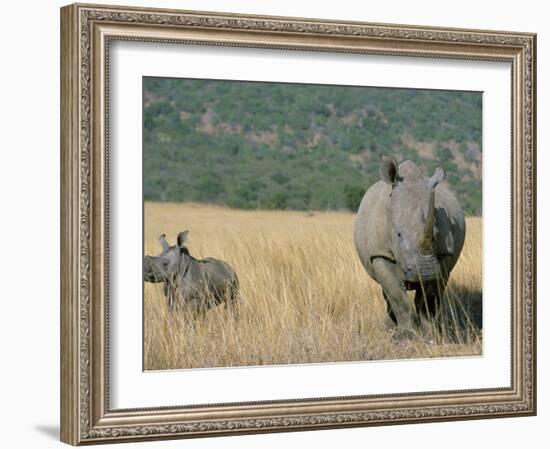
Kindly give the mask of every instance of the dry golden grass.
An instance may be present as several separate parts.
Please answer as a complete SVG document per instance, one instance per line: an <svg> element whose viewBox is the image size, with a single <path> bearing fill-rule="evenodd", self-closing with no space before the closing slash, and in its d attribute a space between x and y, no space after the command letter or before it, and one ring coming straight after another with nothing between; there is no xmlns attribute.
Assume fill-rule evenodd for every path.
<svg viewBox="0 0 550 449"><path fill-rule="evenodd" d="M360 264L354 248L352 234L354 214L341 212L246 211L195 204L145 203L145 253L157 255L160 251L158 236L164 232L173 244L178 231L189 230L189 250L197 259L209 256L226 260L239 275L241 296L237 318L221 306L194 320L180 312L169 309L164 298L161 284L146 284L144 303L144 345L145 369L162 369L350 361L476 355L481 353L481 219L469 218L467 224L467 242L449 283L444 332L432 344L421 339L397 343L384 327L385 306L379 285L371 280Z"/></svg>

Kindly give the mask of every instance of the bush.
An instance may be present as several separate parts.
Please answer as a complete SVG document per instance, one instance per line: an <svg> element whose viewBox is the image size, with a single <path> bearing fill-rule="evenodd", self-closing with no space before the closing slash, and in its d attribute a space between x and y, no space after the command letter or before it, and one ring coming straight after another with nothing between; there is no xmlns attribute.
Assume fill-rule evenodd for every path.
<svg viewBox="0 0 550 449"><path fill-rule="evenodd" d="M359 206L364 195L366 190L363 186L346 184L344 187L344 195L346 208L354 212L358 210Z"/></svg>

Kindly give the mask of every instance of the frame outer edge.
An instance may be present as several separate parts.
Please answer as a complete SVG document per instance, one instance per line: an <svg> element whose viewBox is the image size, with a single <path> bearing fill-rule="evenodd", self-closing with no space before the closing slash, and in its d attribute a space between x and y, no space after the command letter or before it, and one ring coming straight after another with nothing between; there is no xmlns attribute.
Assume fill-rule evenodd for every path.
<svg viewBox="0 0 550 449"><path fill-rule="evenodd" d="M536 413L536 329L535 325L536 287L536 222L535 117L536 95L536 36L531 33L521 33L420 27L388 24L343 23L321 20L167 10L99 5L75 4L61 8L61 440L72 445L177 438L375 425L381 425L528 415ZM354 39L377 39L381 37L394 43L414 42L423 46L411 54L429 56L429 42L440 42L446 45L439 53L454 57L456 43L466 47L465 59L492 56L514 57L520 72L519 98L527 101L515 105L519 110L522 125L515 129L522 136L514 142L520 150L517 160L521 171L521 185L530 193L526 199L522 192L518 220L527 220L529 232L523 223L521 235L516 237L521 251L522 275L527 270L531 276L520 276L518 286L531 296L528 308L520 301L519 312L525 312L518 324L523 325L517 351L526 350L530 358L521 357L521 376L515 385L520 387L519 396L510 396L508 404L487 400L466 406L452 405L443 407L403 408L370 412L359 410L346 413L342 411L302 415L273 415L250 418L206 419L161 423L127 422L101 424L102 407L97 402L97 392L103 388L94 366L102 363L102 352L91 348L98 343L97 302L96 264L98 260L94 247L100 229L93 214L98 200L96 194L98 170L94 127L91 120L98 105L93 79L97 63L94 57L94 24L109 22L149 26L178 27L211 32L216 29L240 32L289 36L343 37ZM220 45L241 46L230 41L228 45L220 41ZM528 250L524 250L525 237L529 242ZM266 41L265 45L283 48ZM475 49L489 49L482 54ZM143 409L138 415L151 413ZM526 59L526 50L531 57Z"/></svg>
<svg viewBox="0 0 550 449"><path fill-rule="evenodd" d="M531 365L531 387L532 391L531 404L532 415L537 416L538 397L537 392L538 385L537 368L537 60L537 34L532 34L531 39L531 83L530 87L531 91L531 117L528 118L531 128L530 132L528 136L531 140L531 202L531 215L530 230L532 250L530 265L531 273L531 319L530 323L531 327L531 353L532 357L529 362Z"/></svg>
<svg viewBox="0 0 550 449"><path fill-rule="evenodd" d="M533 194L535 205L533 208L533 244L534 248L533 265L533 311L532 323L533 327L533 352L535 356L533 363L533 388L534 392L533 407L534 414L537 415L538 399L537 392L538 384L537 361L537 322L537 312L538 308L537 303L537 250L538 246L537 239L537 209L536 205L537 193L537 126L537 92L536 88L537 84L537 54L538 48L537 39L537 35L533 35L533 56L535 62L533 66L533 86L534 91L533 98L533 113L532 120L533 126L532 130L533 148L533 177L534 181L533 186Z"/></svg>
<svg viewBox="0 0 550 449"><path fill-rule="evenodd" d="M60 438L62 442L74 445L79 443L79 363L78 359L79 349L79 340L78 329L79 315L78 262L79 258L78 241L78 219L79 175L78 142L79 131L78 108L78 70L78 29L77 8L73 5L62 7L60 13L61 30L60 43L61 50L60 69L61 78L60 87L60 157L61 168L60 191L61 202L60 233L61 250L60 259L61 306L60 317L61 328L60 351L60 395Z"/></svg>

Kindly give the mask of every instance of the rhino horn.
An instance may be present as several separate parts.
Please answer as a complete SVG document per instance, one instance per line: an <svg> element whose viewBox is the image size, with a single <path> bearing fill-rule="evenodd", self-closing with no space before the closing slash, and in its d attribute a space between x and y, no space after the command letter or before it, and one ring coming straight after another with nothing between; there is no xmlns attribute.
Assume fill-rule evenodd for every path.
<svg viewBox="0 0 550 449"><path fill-rule="evenodd" d="M419 244L420 249L427 253L432 252L433 248L433 236L435 213L435 208L434 199L435 195L434 191L436 186L445 178L445 172L441 167L437 167L434 174L429 181L429 198L423 232L420 239Z"/></svg>
<svg viewBox="0 0 550 449"><path fill-rule="evenodd" d="M423 233L422 233L419 246L423 252L428 253L432 251L433 247L433 238L434 218L435 214L434 199L434 188L430 189L428 205L426 219L424 225Z"/></svg>

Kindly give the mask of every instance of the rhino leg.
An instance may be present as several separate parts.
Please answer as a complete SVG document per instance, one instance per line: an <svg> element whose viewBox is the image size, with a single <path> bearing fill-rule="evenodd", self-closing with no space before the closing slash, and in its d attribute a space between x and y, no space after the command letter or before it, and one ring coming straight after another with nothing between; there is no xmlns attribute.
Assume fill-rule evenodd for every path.
<svg viewBox="0 0 550 449"><path fill-rule="evenodd" d="M404 332L415 334L417 316L412 304L408 297L402 281L397 277L392 263L383 258L375 258L372 263L377 281L381 286L387 303L389 316L396 321L399 330Z"/></svg>
<svg viewBox="0 0 550 449"><path fill-rule="evenodd" d="M415 299L415 306L419 320L419 324L422 335L426 338L432 339L434 331L432 318L435 317L437 309L437 304L438 300L431 282L430 283L426 283L416 288Z"/></svg>
<svg viewBox="0 0 550 449"><path fill-rule="evenodd" d="M391 304L389 299L388 296L384 290L383 291L383 296L386 303L387 313L385 324L386 329L389 330L394 329L397 324L397 319L391 307Z"/></svg>
<svg viewBox="0 0 550 449"><path fill-rule="evenodd" d="M437 286L435 282L429 282L425 284L416 288L415 301L415 305L417 313L427 318L434 318L437 312L439 304L439 298L437 292Z"/></svg>
<svg viewBox="0 0 550 449"><path fill-rule="evenodd" d="M416 289L415 302L416 309L421 319L421 327L426 335L433 333L434 329L441 333L443 329L443 324L441 320L441 314L442 300L445 290L447 282L447 278L444 278L430 282Z"/></svg>
<svg viewBox="0 0 550 449"><path fill-rule="evenodd" d="M175 304L175 294L174 289L168 281L165 281L163 287L165 297L169 308L173 308Z"/></svg>

